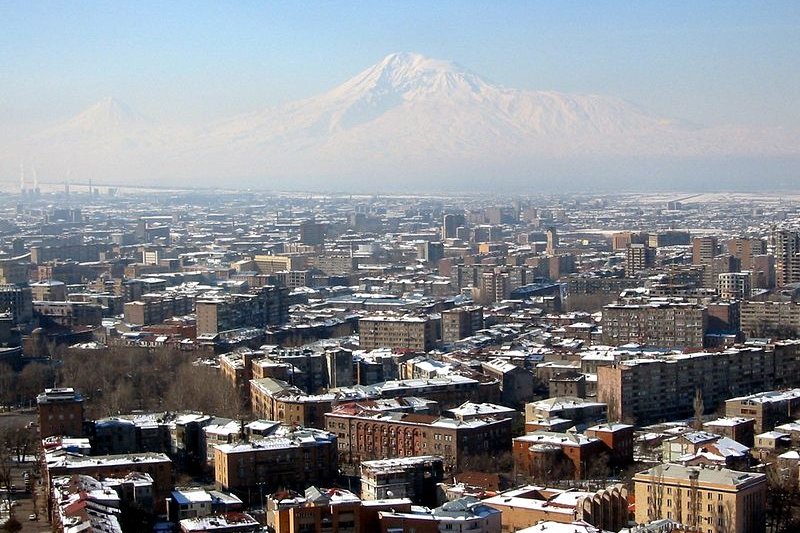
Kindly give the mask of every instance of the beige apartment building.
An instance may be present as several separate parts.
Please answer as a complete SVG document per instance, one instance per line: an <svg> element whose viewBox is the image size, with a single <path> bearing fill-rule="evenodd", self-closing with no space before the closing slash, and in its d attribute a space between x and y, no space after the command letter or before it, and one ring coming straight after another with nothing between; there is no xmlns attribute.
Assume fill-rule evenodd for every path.
<svg viewBox="0 0 800 533"><path fill-rule="evenodd" d="M439 321L428 317L406 316L373 316L359 319L359 344L361 349L370 350L386 347L396 349L402 349L417 352L426 352L433 349L438 339L437 328Z"/></svg>
<svg viewBox="0 0 800 533"><path fill-rule="evenodd" d="M471 306L467 307L459 307L447 310L441 312L442 328L442 341L446 343L453 343L470 336L483 327L483 308L480 306Z"/></svg>
<svg viewBox="0 0 800 533"><path fill-rule="evenodd" d="M258 417L270 420L275 420L287 425L299 424L307 427L320 428L325 428L325 413L330 412L332 405L339 399L335 393L313 394L307 394L298 388L283 381L270 378L263 378L250 380L250 396L253 413Z"/></svg>
<svg viewBox="0 0 800 533"><path fill-rule="evenodd" d="M634 421L640 425L688 416L693 413L695 393L698 389L702 391L705 409L711 410L733 396L744 395L757 391L785 388L800 384L800 340L786 340L764 347L731 348L722 352L667 355L619 361L610 366L598 367L598 400L608 405L609 420ZM742 412L728 416L753 416Z"/></svg>
<svg viewBox="0 0 800 533"><path fill-rule="evenodd" d="M706 307L687 303L662 302L641 304L613 304L605 306L602 313L603 343L618 346L632 343L659 348L678 348L691 349L702 348L704 344L704 337L708 322L708 312Z"/></svg>
<svg viewBox="0 0 800 533"><path fill-rule="evenodd" d="M740 472L718 467L689 467L673 464L664 464L636 474L633 479L636 505L635 520L640 524L659 519L672 519L700 533L763 533L766 527L765 512L767 481L765 474Z"/></svg>
<svg viewBox="0 0 800 533"><path fill-rule="evenodd" d="M254 261L257 271L262 274L270 274L283 271L301 270L305 268L307 260L305 256L295 255L255 255Z"/></svg>
<svg viewBox="0 0 800 533"><path fill-rule="evenodd" d="M740 314L740 326L743 333L748 337L796 336L800 329L800 304L793 302L753 301L746 301L741 303Z"/></svg>
<svg viewBox="0 0 800 533"><path fill-rule="evenodd" d="M727 417L745 417L755 419L754 430L756 434L773 430L776 426L795 419L800 403L800 388L781 391L768 391L730 399L725 402L725 411Z"/></svg>

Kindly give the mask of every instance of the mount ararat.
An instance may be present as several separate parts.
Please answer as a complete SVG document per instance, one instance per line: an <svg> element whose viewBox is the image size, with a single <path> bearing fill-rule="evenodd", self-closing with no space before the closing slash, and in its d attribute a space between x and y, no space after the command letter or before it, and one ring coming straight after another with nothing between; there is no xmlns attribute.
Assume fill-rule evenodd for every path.
<svg viewBox="0 0 800 533"><path fill-rule="evenodd" d="M654 115L635 105L613 97L515 89L498 86L453 63L408 53L392 54L327 93L196 127L168 126L146 119L117 100L106 98L72 118L3 150L8 155L0 160L5 174L23 160L54 181L68 173L109 183L135 182L179 185L236 185L263 188L378 191L407 189L539 188L546 184L553 188L566 189L595 185L606 189L621 184L639 184L674 178L690 184L708 178L743 180L768 173L770 178L792 179L800 152L800 133L776 128L756 129L729 125L705 127Z"/></svg>

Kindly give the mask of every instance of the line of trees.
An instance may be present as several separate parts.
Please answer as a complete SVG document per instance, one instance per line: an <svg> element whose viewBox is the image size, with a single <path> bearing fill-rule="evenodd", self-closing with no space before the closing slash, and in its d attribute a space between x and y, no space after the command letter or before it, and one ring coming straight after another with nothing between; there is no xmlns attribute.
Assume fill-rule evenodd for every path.
<svg viewBox="0 0 800 533"><path fill-rule="evenodd" d="M86 397L87 417L96 419L136 410L157 411L195 410L233 418L242 414L243 407L236 392L216 368L194 364L194 355L179 351L151 350L142 348L112 347L107 349L74 351L62 355L58 376L58 384L75 388Z"/></svg>
<svg viewBox="0 0 800 533"><path fill-rule="evenodd" d="M26 365L17 373L8 363L0 363L0 404L9 406L32 405L37 395L45 388L53 385L56 373L52 365L37 362L33 362Z"/></svg>

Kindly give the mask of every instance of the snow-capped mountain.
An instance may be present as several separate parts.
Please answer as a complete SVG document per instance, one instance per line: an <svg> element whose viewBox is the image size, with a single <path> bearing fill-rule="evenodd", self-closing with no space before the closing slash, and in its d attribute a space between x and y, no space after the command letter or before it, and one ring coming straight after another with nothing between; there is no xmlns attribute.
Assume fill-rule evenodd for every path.
<svg viewBox="0 0 800 533"><path fill-rule="evenodd" d="M264 165L302 173L305 167L323 172L365 167L378 174L385 165L391 168L419 164L427 168L431 162L446 166L478 161L489 165L501 159L555 158L597 156L608 157L633 156L697 156L733 154L787 153L798 148L772 132L754 138L741 130L727 128L707 129L654 115L619 99L595 95L579 95L545 91L527 91L500 87L451 62L432 59L416 54L393 54L323 95L242 116L215 125L209 134L199 141L209 154L221 146L230 169L251 156Z"/></svg>
<svg viewBox="0 0 800 533"><path fill-rule="evenodd" d="M41 137L73 137L79 135L103 136L118 134L126 134L144 129L148 126L148 121L141 115L133 111L125 104L111 97L106 97L75 116L46 130Z"/></svg>
<svg viewBox="0 0 800 533"><path fill-rule="evenodd" d="M387 149L407 155L431 151L473 158L479 154L468 150L500 149L505 152L512 149L537 153L575 152L577 142L584 149L609 149L608 137L650 135L679 128L677 122L656 117L620 100L592 95L577 95L509 89L490 84L477 75L450 62L430 59L419 54L390 54L380 62L325 94L284 106L238 117L218 125L210 136L212 143L219 142L265 147L282 144L281 148L308 149L313 147L336 154L342 148Z"/></svg>
<svg viewBox="0 0 800 533"><path fill-rule="evenodd" d="M797 156L800 152L800 136L795 132L727 127L706 128L654 115L632 104L613 97L512 89L493 84L457 64L409 53L392 54L325 94L224 120L193 131L181 132L153 124L114 99L105 99L62 124L54 126L28 144L28 152L47 162L50 169L67 163L113 179L123 175L152 179L167 176L212 184L221 177L243 180L249 185L304 186L329 189L327 180L350 179L397 179L471 176L504 174L511 169L522 176L528 168L542 171L541 161L563 165L575 159L598 158L724 158L728 156Z"/></svg>

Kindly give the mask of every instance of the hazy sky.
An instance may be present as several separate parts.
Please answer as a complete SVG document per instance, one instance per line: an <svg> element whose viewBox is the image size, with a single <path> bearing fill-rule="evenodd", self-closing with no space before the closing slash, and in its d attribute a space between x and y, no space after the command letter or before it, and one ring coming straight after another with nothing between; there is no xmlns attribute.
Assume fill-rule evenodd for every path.
<svg viewBox="0 0 800 533"><path fill-rule="evenodd" d="M145 115L167 121L208 120L310 96L334 86L394 51L412 51L457 62L494 82L511 87L605 94L622 97L664 116L680 118L704 124L732 123L800 127L800 2L669 1L647 2L482 1L313 2L123 1L85 2L2 0L0 12L0 123L23 132L71 115L111 94Z"/></svg>

